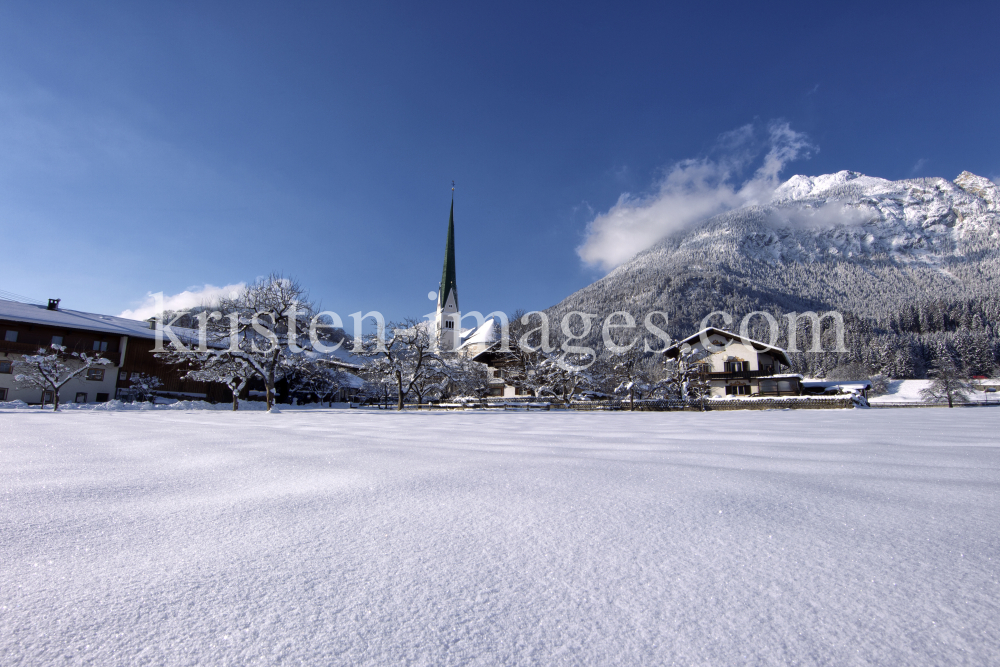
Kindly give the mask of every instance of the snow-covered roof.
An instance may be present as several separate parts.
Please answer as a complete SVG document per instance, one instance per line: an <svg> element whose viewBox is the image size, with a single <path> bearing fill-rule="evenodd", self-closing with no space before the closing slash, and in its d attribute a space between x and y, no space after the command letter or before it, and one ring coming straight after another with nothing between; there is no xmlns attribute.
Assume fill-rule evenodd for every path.
<svg viewBox="0 0 1000 667"><path fill-rule="evenodd" d="M156 330L150 328L150 322L113 316L63 309L50 310L45 306L4 300L0 300L0 320L4 320L120 335L149 339L156 339ZM350 349L351 342L346 340L337 350L327 355L315 355L333 357L347 365L355 368L363 366L365 360L355 355ZM198 342L198 331L174 326L170 328L174 335L184 342Z"/></svg>
<svg viewBox="0 0 1000 667"><path fill-rule="evenodd" d="M483 344L487 345L496 342L496 328L494 319L489 319L484 324L477 328L468 335L459 349L474 344Z"/></svg>
<svg viewBox="0 0 1000 667"><path fill-rule="evenodd" d="M83 312L61 308L50 310L45 305L29 304L12 301L0 300L0 320L5 320L58 327L151 339L157 334L146 321L134 320L114 316Z"/></svg>
<svg viewBox="0 0 1000 667"><path fill-rule="evenodd" d="M352 373L344 373L341 381L346 387L360 389L365 386L365 381L358 376Z"/></svg>
<svg viewBox="0 0 1000 667"><path fill-rule="evenodd" d="M790 361L785 350L781 348L748 338L743 338L738 334L726 331L713 327L708 327L684 339L677 341L665 350L669 357L670 351L679 349L682 345L686 344L691 345L695 342L699 342L702 336L709 337L713 335L718 335L730 340L739 341L751 346L759 351L767 352L773 355L782 363L787 366L791 365Z"/></svg>
<svg viewBox="0 0 1000 667"><path fill-rule="evenodd" d="M819 380L808 379L803 381L803 386L815 388L830 388L839 387L861 389L871 388L872 384L869 380L860 381L856 380Z"/></svg>

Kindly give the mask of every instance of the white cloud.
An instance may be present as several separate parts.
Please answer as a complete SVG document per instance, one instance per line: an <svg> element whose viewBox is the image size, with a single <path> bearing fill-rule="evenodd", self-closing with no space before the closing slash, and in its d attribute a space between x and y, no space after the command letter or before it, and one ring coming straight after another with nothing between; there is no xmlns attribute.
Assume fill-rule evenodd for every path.
<svg viewBox="0 0 1000 667"><path fill-rule="evenodd" d="M213 303L223 297L227 297L245 287L245 283L241 282L220 287L207 284L201 287L193 287L174 295L162 295L162 303L158 304L158 293L149 292L137 308L123 311L119 316L125 318L140 320L146 320L160 313L160 306L163 310L176 311L182 311L190 308Z"/></svg>
<svg viewBox="0 0 1000 667"><path fill-rule="evenodd" d="M928 163L928 160L925 158L919 158L915 163L911 169L911 175L915 175L921 172Z"/></svg>
<svg viewBox="0 0 1000 667"><path fill-rule="evenodd" d="M594 218L588 226L587 238L576 251L585 262L610 270L670 234L709 217L744 205L767 202L780 183L780 174L787 163L808 155L815 147L810 144L806 135L792 130L787 122L775 122L768 124L766 140L762 144L756 138L760 131L752 124L721 135L716 150L719 156L684 160L673 165L654 194L637 197L624 193L609 211ZM764 148L768 149L760 165L749 179L739 182L740 174L756 161Z"/></svg>

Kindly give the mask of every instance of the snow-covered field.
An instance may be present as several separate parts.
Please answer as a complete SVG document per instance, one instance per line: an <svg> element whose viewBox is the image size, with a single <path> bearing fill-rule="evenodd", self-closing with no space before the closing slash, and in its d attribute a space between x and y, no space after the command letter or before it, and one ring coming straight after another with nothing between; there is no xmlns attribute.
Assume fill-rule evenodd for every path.
<svg viewBox="0 0 1000 667"><path fill-rule="evenodd" d="M690 413L396 413L358 410L287 411L278 414L172 410L51 412L0 410L0 665L499 664L767 664L1000 665L1000 483L999 410L875 410Z"/></svg>
<svg viewBox="0 0 1000 667"><path fill-rule="evenodd" d="M898 402L915 403L924 403L925 399L921 396L920 392L931 385L931 380L915 379L906 380L891 380L888 384L888 390L886 394L868 399L872 403L894 403ZM996 393L986 393L977 389L968 394L971 401L1000 402L1000 395ZM986 380L985 384L996 386L996 380Z"/></svg>
<svg viewBox="0 0 1000 667"><path fill-rule="evenodd" d="M931 384L931 380L914 379L909 380L891 380L888 384L888 392L883 395L869 398L870 402L876 403L885 402L914 402L921 403L925 402L920 392ZM983 396L977 394L974 398L979 401Z"/></svg>

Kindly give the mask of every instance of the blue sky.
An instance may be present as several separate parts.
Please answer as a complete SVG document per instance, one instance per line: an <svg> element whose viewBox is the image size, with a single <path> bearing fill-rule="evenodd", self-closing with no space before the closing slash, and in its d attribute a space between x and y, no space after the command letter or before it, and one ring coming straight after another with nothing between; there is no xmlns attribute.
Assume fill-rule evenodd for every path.
<svg viewBox="0 0 1000 667"><path fill-rule="evenodd" d="M892 179L929 175L953 178L962 170L999 177L1000 57L995 47L996 4L965 3L961 10L936 3L581 3L87 3L0 3L0 224L4 249L2 291L38 298L61 297L66 307L114 314L140 305L146 294L229 285L278 270L299 278L324 307L342 313L378 309L391 318L428 313L443 259L451 181L455 179L458 286L463 310L544 309L599 277L619 259L600 248L585 261L589 224L613 208L624 193L640 197L655 191L682 164L736 165L721 177L735 187L756 177L767 155L784 146L779 178L847 169Z"/></svg>

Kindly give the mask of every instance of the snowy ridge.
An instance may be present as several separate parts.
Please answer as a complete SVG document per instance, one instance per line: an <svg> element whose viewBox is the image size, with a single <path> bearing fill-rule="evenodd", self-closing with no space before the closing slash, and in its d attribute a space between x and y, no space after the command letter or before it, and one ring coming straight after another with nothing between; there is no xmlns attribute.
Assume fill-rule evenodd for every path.
<svg viewBox="0 0 1000 667"><path fill-rule="evenodd" d="M964 172L956 181L934 178L892 181L846 171L816 177L794 176L777 189L768 205L747 207L712 218L679 237L666 240L656 247L693 252L738 253L767 263L823 261L833 259L889 260L903 264L914 262L936 265L949 257L961 257L978 248L985 239L1000 239L1000 190L989 180Z"/></svg>

